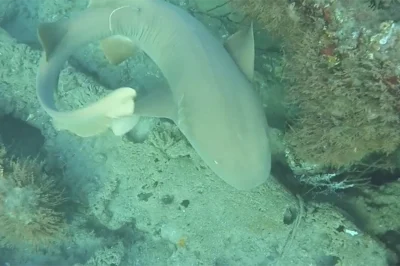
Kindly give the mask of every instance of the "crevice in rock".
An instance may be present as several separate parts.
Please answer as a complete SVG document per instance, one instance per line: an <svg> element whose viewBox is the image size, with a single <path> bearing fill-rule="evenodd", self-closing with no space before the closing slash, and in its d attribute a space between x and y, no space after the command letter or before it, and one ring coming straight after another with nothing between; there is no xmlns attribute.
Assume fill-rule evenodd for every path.
<svg viewBox="0 0 400 266"><path fill-rule="evenodd" d="M19 119L15 118L10 115L5 115L0 118L0 142L5 146L9 154L16 157L37 157L40 153L45 140L44 136L41 134L40 130Z"/></svg>
<svg viewBox="0 0 400 266"><path fill-rule="evenodd" d="M37 24L34 19L30 18L21 11L17 15L8 20L4 22L1 26L7 33L19 43L28 45L31 49L36 50L41 50L41 46L36 34Z"/></svg>
<svg viewBox="0 0 400 266"><path fill-rule="evenodd" d="M395 169L395 171L383 170L379 170L374 172L370 174L370 181L371 185L376 186L380 186L385 185L385 184L394 182L398 180L399 180L400 175L400 171L399 169Z"/></svg>

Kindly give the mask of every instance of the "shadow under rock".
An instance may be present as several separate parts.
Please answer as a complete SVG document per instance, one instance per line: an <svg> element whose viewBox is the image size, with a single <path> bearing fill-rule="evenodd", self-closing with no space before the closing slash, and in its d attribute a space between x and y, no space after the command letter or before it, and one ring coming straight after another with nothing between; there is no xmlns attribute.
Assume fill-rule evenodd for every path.
<svg viewBox="0 0 400 266"><path fill-rule="evenodd" d="M316 191L314 187L303 183L298 180L290 168L286 163L279 161L274 161L272 167L272 174L276 179L280 183L292 194L301 196L305 203L310 202L314 202L327 203L337 207L339 212L345 217L356 225L359 229L368 234L377 241L381 242L395 257L388 256L388 265L393 266L400 266L400 252L399 248L400 244L399 232L395 230L390 229L381 235L377 235L370 231L368 225L370 217L366 216L365 212L357 207L354 203L353 199L363 194L362 190L357 188L349 189L343 192L326 192ZM399 173L387 171L383 172L380 170L375 172L370 173L370 185L379 187L380 186L398 180ZM345 228L337 227L338 232L342 232Z"/></svg>

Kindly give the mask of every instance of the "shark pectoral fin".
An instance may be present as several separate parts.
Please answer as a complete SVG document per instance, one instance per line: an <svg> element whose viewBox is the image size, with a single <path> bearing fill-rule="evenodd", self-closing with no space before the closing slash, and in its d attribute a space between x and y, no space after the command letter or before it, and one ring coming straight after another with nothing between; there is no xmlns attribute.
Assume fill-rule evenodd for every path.
<svg viewBox="0 0 400 266"><path fill-rule="evenodd" d="M137 53L139 51L139 47L135 45L133 41L127 37L120 35L115 35L102 40L100 44L106 58L112 64L117 65L123 62L123 61Z"/></svg>
<svg viewBox="0 0 400 266"><path fill-rule="evenodd" d="M254 43L253 22L248 29L239 31L234 34L227 39L224 45L226 50L228 51L236 63L249 80L253 80L254 72L254 62L255 52Z"/></svg>
<svg viewBox="0 0 400 266"><path fill-rule="evenodd" d="M171 90L168 88L162 88L151 92L147 95L138 98L136 102L135 109L135 114L142 116L152 117L167 118L176 121L177 115L177 105L175 104Z"/></svg>
<svg viewBox="0 0 400 266"><path fill-rule="evenodd" d="M116 136L120 136L125 134L131 130L136 126L139 121L141 116L167 118L175 121L176 115L176 105L174 104L171 90L168 87L163 89L158 89L138 99L135 103L134 115L124 116L118 116L118 114L122 112L117 108L112 109L112 112L109 112L107 116L109 117L113 117L111 124L111 128L113 132ZM125 109L123 104L118 107L124 109Z"/></svg>
<svg viewBox="0 0 400 266"><path fill-rule="evenodd" d="M49 61L55 50L68 31L68 27L65 20L61 20L56 22L44 23L39 24L37 32L38 38L45 52L46 61Z"/></svg>
<svg viewBox="0 0 400 266"><path fill-rule="evenodd" d="M116 136L121 136L125 134L134 128L139 121L140 117L136 115L132 115L132 116L121 117L113 120L111 124L111 128L113 132Z"/></svg>
<svg viewBox="0 0 400 266"><path fill-rule="evenodd" d="M107 130L109 124L111 119L109 119L101 121L103 117L96 118L98 119L92 118L87 119L84 121L80 120L66 125L64 121L60 122L59 120L53 120L53 125L57 131L66 130L77 135L81 137L88 137L97 135L102 133Z"/></svg>
<svg viewBox="0 0 400 266"><path fill-rule="evenodd" d="M67 130L81 137L88 137L100 134L110 128L115 132L120 134L130 126L133 127L133 121L128 123L125 119L126 126L122 127L121 125L126 117L132 117L135 109L135 104L134 99L136 96L136 91L131 88L124 87L113 91L105 97L94 103L84 108L67 112L60 112L52 113L53 123L54 127L58 130Z"/></svg>

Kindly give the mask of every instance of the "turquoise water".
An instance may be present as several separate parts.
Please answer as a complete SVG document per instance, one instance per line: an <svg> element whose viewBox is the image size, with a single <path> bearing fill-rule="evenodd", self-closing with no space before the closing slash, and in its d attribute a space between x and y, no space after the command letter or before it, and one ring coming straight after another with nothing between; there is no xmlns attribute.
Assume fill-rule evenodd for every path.
<svg viewBox="0 0 400 266"><path fill-rule="evenodd" d="M281 75L285 69L279 42L259 24L255 23L255 75L253 85L263 102L269 127L272 155L272 176L264 184L250 191L240 191L228 185L206 165L175 124L170 119L142 118L134 129L123 136L115 136L110 130L85 139L66 131L57 131L39 104L35 91L36 76L43 50L36 33L39 23L77 16L87 5L86 1L48 0L0 1L0 146L5 152L0 154L0 266L164 266L216 265L220 266L305 265L396 265L398 250L398 208L392 209L398 203L397 175L387 171L373 172L358 183L345 183L347 176L338 170L322 173L312 164L295 165L288 151L283 137L287 123L298 111L294 106L289 109L282 103L287 85ZM63 68L57 91L57 106L63 110L73 110L97 101L116 88L127 86L135 88L139 94L147 95L155 89L169 86L158 66L145 54L141 52L118 66L109 64L96 41L75 51ZM223 1L188 0L171 2L197 18L222 42L248 22L230 6ZM352 190L354 184L364 184L364 181L380 185L380 189ZM376 181L378 174L384 181Z"/></svg>

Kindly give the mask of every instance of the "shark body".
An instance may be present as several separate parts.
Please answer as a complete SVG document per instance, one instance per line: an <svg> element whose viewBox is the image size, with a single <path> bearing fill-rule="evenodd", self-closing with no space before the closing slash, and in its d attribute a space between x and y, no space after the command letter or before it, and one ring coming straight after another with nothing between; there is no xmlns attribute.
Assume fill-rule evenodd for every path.
<svg viewBox="0 0 400 266"><path fill-rule="evenodd" d="M251 83L254 61L254 44L252 28L237 33L228 40L225 46L209 32L205 26L187 12L167 2L160 0L126 0L106 1L92 0L89 8L76 17L51 23L44 23L39 26L38 34L45 52L40 65L37 78L37 96L42 106L51 117L57 128L67 130L84 137L98 134L111 127L116 135L122 135L134 126L135 116L165 117L173 120L206 164L223 180L237 189L251 189L265 182L270 174L271 156L267 131L267 123L262 105ZM120 63L138 47L142 50L157 64L170 87L135 102L136 91L129 88L120 88L101 100L83 109L67 112L58 111L54 102L54 91L57 87L59 75L66 60L79 47L95 40L100 40L106 56L112 63Z"/></svg>

